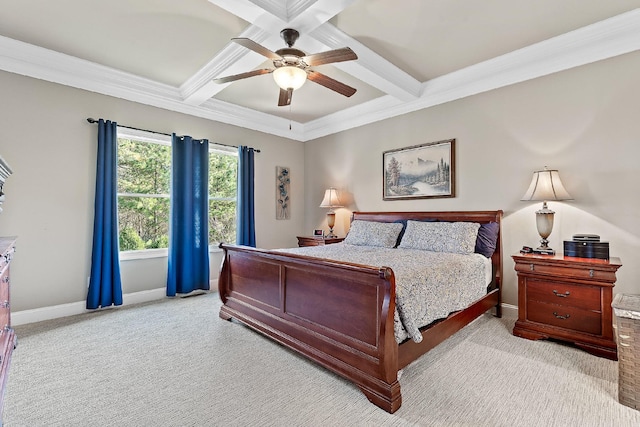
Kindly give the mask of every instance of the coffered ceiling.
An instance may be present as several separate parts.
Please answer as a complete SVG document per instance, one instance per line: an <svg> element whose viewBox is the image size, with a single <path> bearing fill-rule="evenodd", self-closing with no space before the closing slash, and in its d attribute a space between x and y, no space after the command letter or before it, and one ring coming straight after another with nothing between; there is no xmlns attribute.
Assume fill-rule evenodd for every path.
<svg viewBox="0 0 640 427"><path fill-rule="evenodd" d="M640 49L640 0L229 0L20 0L0 0L0 69L11 72L297 140L306 141L362 125ZM212 79L261 68L273 68L270 60L230 40L235 37L246 37L274 51L286 46L279 33L283 28L293 28L301 32L295 47L309 54L350 46L359 59L312 68L357 89L356 94L348 98L310 81L294 92L290 107L277 107L279 89L269 74L217 85Z"/></svg>

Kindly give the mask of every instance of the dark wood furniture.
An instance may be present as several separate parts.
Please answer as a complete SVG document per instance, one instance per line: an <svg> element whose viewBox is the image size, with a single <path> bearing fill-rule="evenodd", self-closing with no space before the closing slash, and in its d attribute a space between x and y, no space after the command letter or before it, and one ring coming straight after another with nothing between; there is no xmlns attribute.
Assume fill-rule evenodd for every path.
<svg viewBox="0 0 640 427"><path fill-rule="evenodd" d="M331 238L318 236L297 236L298 242L298 247L315 246L319 246L336 243L342 242L344 239L344 237Z"/></svg>
<svg viewBox="0 0 640 427"><path fill-rule="evenodd" d="M502 264L500 237L496 249L491 259L494 277L486 295L468 307L422 329L423 340L419 344L409 339L398 345L394 336L395 286L394 272L388 267L359 265L234 245L220 244L225 253L219 279L219 292L223 305L220 310L220 317L227 320L233 318L355 383L372 403L391 413L400 408L402 400L397 372L491 308L496 307L496 315L500 316ZM354 212L351 219L388 222L404 219L436 219L444 221L494 222L501 223L502 211L470 212L413 212L379 213Z"/></svg>
<svg viewBox="0 0 640 427"><path fill-rule="evenodd" d="M612 324L612 295L616 277L616 272L621 265L619 257L607 260L544 255L520 254L513 256L518 277L518 319L513 330L514 335L533 340L552 338L572 343L590 353L617 361L617 350Z"/></svg>
<svg viewBox="0 0 640 427"><path fill-rule="evenodd" d="M1 425L4 398L7 376L13 350L16 344L16 339L14 331L11 327L10 304L10 263L15 251L15 237L0 237L0 423Z"/></svg>

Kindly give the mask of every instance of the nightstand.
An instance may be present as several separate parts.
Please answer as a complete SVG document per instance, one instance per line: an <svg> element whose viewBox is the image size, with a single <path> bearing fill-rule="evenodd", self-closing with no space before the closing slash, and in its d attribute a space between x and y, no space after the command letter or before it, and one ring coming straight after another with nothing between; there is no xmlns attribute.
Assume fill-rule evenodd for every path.
<svg viewBox="0 0 640 427"><path fill-rule="evenodd" d="M319 246L336 243L342 242L344 239L344 237L330 238L324 238L320 236L297 236L298 242L298 247L313 246Z"/></svg>
<svg viewBox="0 0 640 427"><path fill-rule="evenodd" d="M513 330L514 335L532 340L545 339L554 339L570 342L588 352L606 358L617 360L617 350L612 323L612 296L616 278L616 272L621 265L619 257L607 260L544 255L520 254L512 256L518 277L518 319Z"/></svg>

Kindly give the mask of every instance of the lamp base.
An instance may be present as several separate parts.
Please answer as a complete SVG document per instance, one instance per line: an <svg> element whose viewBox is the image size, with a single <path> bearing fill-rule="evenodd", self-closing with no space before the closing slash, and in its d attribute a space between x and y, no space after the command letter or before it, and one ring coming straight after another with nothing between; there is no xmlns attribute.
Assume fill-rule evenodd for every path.
<svg viewBox="0 0 640 427"><path fill-rule="evenodd" d="M330 238L334 238L338 237L333 233L333 228L335 224L335 212L332 211L334 210L330 210L327 214L327 225L328 225L330 229L329 234L325 237Z"/></svg>
<svg viewBox="0 0 640 427"><path fill-rule="evenodd" d="M338 236L334 234L333 229L334 228L330 228L330 229L329 233L324 237L327 238L337 238Z"/></svg>
<svg viewBox="0 0 640 427"><path fill-rule="evenodd" d="M533 250L534 255L535 254L550 255L554 255L557 253L552 248L546 247L539 247Z"/></svg>
<svg viewBox="0 0 640 427"><path fill-rule="evenodd" d="M555 212L547 208L547 201L543 201L543 208L535 212L536 214L536 222L538 233L541 238L539 247L534 250L534 253L538 254L555 255L555 250L548 247L548 238L552 231L554 222L554 216Z"/></svg>

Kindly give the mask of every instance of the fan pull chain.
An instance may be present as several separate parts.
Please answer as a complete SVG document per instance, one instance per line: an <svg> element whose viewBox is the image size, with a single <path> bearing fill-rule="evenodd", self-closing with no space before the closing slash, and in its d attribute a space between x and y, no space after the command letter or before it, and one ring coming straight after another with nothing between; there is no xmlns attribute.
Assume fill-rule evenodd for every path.
<svg viewBox="0 0 640 427"><path fill-rule="evenodd" d="M292 129L291 108L291 104L289 104L289 120L290 118L289 128L290 132Z"/></svg>

